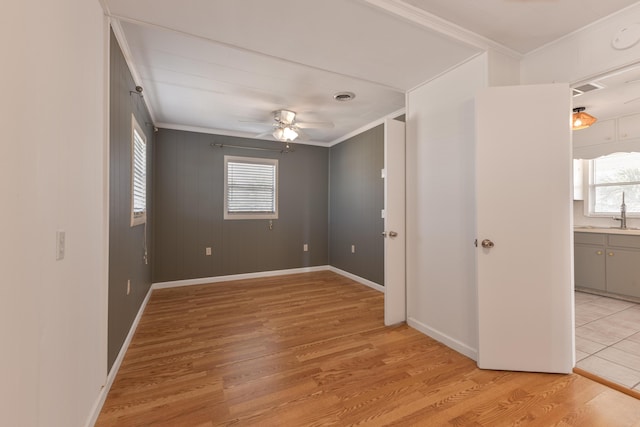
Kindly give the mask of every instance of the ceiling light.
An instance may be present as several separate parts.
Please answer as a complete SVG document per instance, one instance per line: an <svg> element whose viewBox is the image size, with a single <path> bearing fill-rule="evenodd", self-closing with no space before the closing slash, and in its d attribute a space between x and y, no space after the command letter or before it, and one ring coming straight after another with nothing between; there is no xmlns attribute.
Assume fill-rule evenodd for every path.
<svg viewBox="0 0 640 427"><path fill-rule="evenodd" d="M285 141L291 141L295 140L298 136L298 132L294 129L288 126L283 129L283 137Z"/></svg>
<svg viewBox="0 0 640 427"><path fill-rule="evenodd" d="M597 120L596 118L584 112L585 107L577 107L573 109L572 122L572 130L577 130L584 129L594 124Z"/></svg>
<svg viewBox="0 0 640 427"><path fill-rule="evenodd" d="M290 126L280 126L275 129L272 135L276 140L284 142L290 142L295 140L299 135L298 131L294 128Z"/></svg>

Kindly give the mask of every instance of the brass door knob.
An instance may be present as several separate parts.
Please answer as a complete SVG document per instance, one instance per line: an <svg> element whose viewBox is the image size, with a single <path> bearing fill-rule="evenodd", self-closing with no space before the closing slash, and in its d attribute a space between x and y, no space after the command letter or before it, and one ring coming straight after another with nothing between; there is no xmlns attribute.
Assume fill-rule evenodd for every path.
<svg viewBox="0 0 640 427"><path fill-rule="evenodd" d="M484 239L481 243L481 246L484 248L490 249L494 247L495 246L493 242L492 241L488 239Z"/></svg>

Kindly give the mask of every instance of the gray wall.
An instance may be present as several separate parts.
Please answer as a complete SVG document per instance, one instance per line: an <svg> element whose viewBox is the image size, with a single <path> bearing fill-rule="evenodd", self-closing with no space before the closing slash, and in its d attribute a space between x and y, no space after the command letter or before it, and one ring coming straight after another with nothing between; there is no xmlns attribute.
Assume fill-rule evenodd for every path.
<svg viewBox="0 0 640 427"><path fill-rule="evenodd" d="M330 228L329 232L330 256L329 260L331 265L384 286L384 242L381 234L384 228L384 221L381 217L381 211L384 207L384 183L381 177L381 170L384 166L384 126L380 125L330 148ZM351 254L351 245L356 245L356 252Z"/></svg>
<svg viewBox="0 0 640 427"><path fill-rule="evenodd" d="M110 121L109 186L109 289L108 312L108 367L111 368L118 354L151 284L151 265L144 262L144 225L130 227L131 133L131 114L134 113L147 138L148 161L147 220L147 236L151 235L150 227L152 218L151 190L153 139L154 135L153 128L145 123L152 122L142 99L139 95L128 93L136 87L114 35L111 32L110 63ZM127 280L131 280L131 293L127 295Z"/></svg>
<svg viewBox="0 0 640 427"><path fill-rule="evenodd" d="M286 154L233 148L210 147L210 143L218 143L258 147L281 148L280 143L173 130L161 129L157 134L155 150L154 200L155 206L153 264L153 282L159 282L324 265L328 263L327 229L328 225L328 148L295 144L295 152ZM273 221L273 230L269 230L269 220L223 220L224 155L272 158L279 158L279 218ZM212 256L205 256L205 247L212 247ZM303 252L303 243L309 244L309 252Z"/></svg>

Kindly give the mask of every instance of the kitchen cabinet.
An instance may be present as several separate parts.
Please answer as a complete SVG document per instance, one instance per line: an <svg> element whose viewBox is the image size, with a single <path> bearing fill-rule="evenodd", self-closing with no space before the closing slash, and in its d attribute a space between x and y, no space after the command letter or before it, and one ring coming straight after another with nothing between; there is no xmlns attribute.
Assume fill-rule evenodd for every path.
<svg viewBox="0 0 640 427"><path fill-rule="evenodd" d="M604 293L640 298L640 236L634 235L595 233L581 233L577 232L574 236L574 249L575 287L593 290Z"/></svg>
<svg viewBox="0 0 640 427"><path fill-rule="evenodd" d="M637 138L640 138L640 114L634 114L632 115L626 116L618 118L618 140L625 140Z"/></svg>
<svg viewBox="0 0 640 427"><path fill-rule="evenodd" d="M636 297L640 297L640 236L609 235L606 257L606 288L607 292Z"/></svg>
<svg viewBox="0 0 640 427"><path fill-rule="evenodd" d="M616 119L611 119L607 120L598 121L588 128L575 131L573 131L573 144L574 148L578 148L601 144L610 143L615 141L616 133Z"/></svg>
<svg viewBox="0 0 640 427"><path fill-rule="evenodd" d="M606 291L605 282L606 278L605 261L605 243L606 235L602 234L584 233L575 233L574 240L574 268L575 286L602 291Z"/></svg>

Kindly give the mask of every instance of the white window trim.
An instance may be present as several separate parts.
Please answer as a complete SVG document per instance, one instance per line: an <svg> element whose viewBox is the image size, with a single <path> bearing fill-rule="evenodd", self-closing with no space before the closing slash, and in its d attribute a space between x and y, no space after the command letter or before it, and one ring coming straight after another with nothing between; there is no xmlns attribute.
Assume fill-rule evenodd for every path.
<svg viewBox="0 0 640 427"><path fill-rule="evenodd" d="M258 158L224 155L224 220L235 220L278 219L279 205L279 170L278 159L264 158ZM275 166L275 213L266 213L262 212L258 213L228 213L228 182L227 178L228 172L228 162L236 162L273 165Z"/></svg>
<svg viewBox="0 0 640 427"><path fill-rule="evenodd" d="M147 217L147 196L146 191L147 181L145 172L145 208L143 212L139 213L134 213L134 178L135 164L134 166L135 158L135 135L137 132L145 147L145 157L147 152L147 140L146 135L138 123L133 114L132 113L131 141L131 166L130 189L131 194L130 203L130 226L132 227L146 223Z"/></svg>
<svg viewBox="0 0 640 427"><path fill-rule="evenodd" d="M585 217L604 218L610 218L619 215L621 211L611 212L594 212L595 187L593 184L594 180L593 171L593 163L595 159L590 159L588 160L584 160L585 164L583 175L583 182L586 183L586 187L583 195L584 195L583 213ZM625 215L629 218L640 218L640 213L627 211Z"/></svg>

